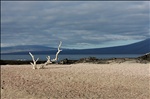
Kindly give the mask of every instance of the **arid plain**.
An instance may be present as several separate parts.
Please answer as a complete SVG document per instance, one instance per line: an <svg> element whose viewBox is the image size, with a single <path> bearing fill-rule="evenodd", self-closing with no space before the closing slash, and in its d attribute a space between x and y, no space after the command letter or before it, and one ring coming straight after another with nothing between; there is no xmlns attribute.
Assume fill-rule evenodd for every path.
<svg viewBox="0 0 150 99"><path fill-rule="evenodd" d="M1 99L150 99L150 81L150 65L148 62L147 64L141 63L135 63L123 62L125 63L98 64L82 63L78 64L64 65L54 64L48 65L45 69L41 69L33 70L31 65L2 65L1 68Z"/></svg>

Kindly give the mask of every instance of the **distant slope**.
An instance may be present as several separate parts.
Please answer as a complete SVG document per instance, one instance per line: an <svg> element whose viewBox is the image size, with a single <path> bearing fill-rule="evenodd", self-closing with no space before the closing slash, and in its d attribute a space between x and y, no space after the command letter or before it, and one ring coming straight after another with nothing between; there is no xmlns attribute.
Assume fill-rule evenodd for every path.
<svg viewBox="0 0 150 99"><path fill-rule="evenodd" d="M19 53L23 52L36 51L45 51L56 50L56 48L43 46L37 45L20 45L22 46L18 46L6 47L1 47L1 52L2 54L7 53Z"/></svg>
<svg viewBox="0 0 150 99"><path fill-rule="evenodd" d="M148 39L146 39L146 40L131 44L122 46L111 47L103 48L90 49L78 50L77 54L78 53L80 53L87 54L85 53L94 54L144 54L150 52L150 38ZM74 52L76 53L76 49Z"/></svg>
<svg viewBox="0 0 150 99"><path fill-rule="evenodd" d="M122 46L111 47L103 48L86 49L80 49L82 50L76 49L63 49L63 51L59 54L144 54L150 52L150 38L148 39L146 39L146 40L131 44ZM4 54L29 54L27 53L30 51L31 51L35 54L55 54L57 52L57 48L48 47L38 46L25 46L23 47L22 45L22 50L19 45L18 47L15 47L14 49L10 47L11 48L1 48L4 50L9 49L11 51L15 49L15 51L19 51L17 52L8 52ZM25 48L29 50L28 51L26 50L25 49ZM3 54L5 53L1 53Z"/></svg>
<svg viewBox="0 0 150 99"><path fill-rule="evenodd" d="M78 53L82 53L85 54L83 53L87 54L85 53L94 54L144 54L150 52L150 38L148 39L146 39L146 40L131 44L122 46L111 47L103 48L90 49L78 50ZM76 51L75 52L76 54Z"/></svg>

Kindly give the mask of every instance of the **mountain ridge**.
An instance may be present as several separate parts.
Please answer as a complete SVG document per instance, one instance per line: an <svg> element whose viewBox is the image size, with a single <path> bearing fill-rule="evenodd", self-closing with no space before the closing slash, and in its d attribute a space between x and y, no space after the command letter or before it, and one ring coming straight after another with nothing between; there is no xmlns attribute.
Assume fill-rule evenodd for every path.
<svg viewBox="0 0 150 99"><path fill-rule="evenodd" d="M18 52L29 51L27 52L32 51L45 51L52 50L56 50L57 48L50 47L39 45L19 45L17 46L3 47L1 47L1 52L2 54L5 53L3 54L8 53L14 53Z"/></svg>
<svg viewBox="0 0 150 99"><path fill-rule="evenodd" d="M83 49L63 49L63 51L59 54L144 54L150 52L150 38L146 39L142 41L126 45L118 46L111 47L99 48ZM28 54L29 51L30 51L36 54L55 54L57 52L57 48L52 47L48 47L39 45L25 45L27 46L22 46L22 47L22 49L24 49L24 50L22 50L18 48L21 47L21 46L20 46L14 47L9 47L1 48L1 51L5 51L5 52L1 52L1 54ZM15 51L11 51L12 49L16 49L19 51L13 52ZM6 48L10 50L10 52L6 52ZM26 48L28 48L28 50L25 50L25 47ZM34 49L31 49L32 48Z"/></svg>

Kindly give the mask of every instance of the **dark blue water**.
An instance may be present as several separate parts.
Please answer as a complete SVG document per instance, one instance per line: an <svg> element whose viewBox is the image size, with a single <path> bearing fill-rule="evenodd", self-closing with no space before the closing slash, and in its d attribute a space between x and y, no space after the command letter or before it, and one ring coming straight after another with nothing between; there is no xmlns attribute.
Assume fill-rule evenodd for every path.
<svg viewBox="0 0 150 99"><path fill-rule="evenodd" d="M141 56L140 54L113 54L115 55L111 54L106 54L100 55L96 55L90 54L92 55L88 54L90 55L61 55L60 53L59 57L59 61L60 60L67 58L73 60L82 59L80 58L94 57L102 59L115 58L135 58ZM30 55L1 55L1 60L32 60ZM45 58L49 55L34 55L35 58L39 58L41 60L48 60ZM55 58L55 55L50 55L51 59Z"/></svg>

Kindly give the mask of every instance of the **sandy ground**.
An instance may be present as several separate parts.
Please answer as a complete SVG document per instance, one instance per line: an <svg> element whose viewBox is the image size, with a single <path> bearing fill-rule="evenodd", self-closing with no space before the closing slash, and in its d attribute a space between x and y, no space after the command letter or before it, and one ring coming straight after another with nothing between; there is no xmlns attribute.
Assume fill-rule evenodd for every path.
<svg viewBox="0 0 150 99"><path fill-rule="evenodd" d="M9 65L1 66L1 99L150 99L150 81L150 64L129 63L113 64L85 64L81 63L83 64L61 65L48 65L45 69L41 69L33 70L31 66L29 65Z"/></svg>

